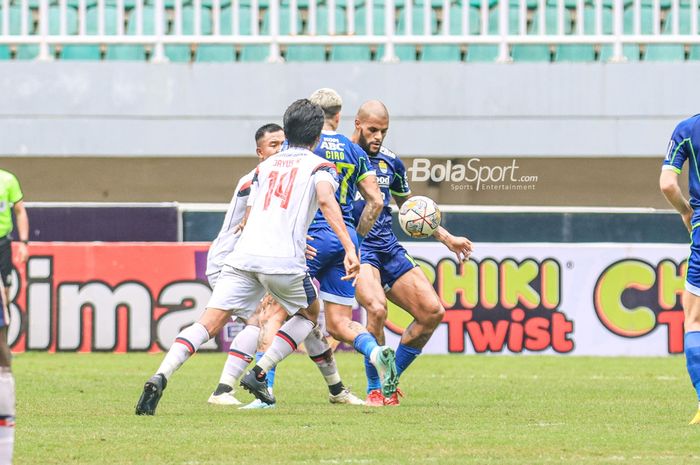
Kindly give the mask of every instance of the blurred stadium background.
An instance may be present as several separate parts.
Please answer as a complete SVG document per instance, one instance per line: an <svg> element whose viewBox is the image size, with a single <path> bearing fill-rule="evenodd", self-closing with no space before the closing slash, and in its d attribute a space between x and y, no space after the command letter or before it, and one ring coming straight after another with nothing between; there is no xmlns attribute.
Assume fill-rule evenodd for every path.
<svg viewBox="0 0 700 465"><path fill-rule="evenodd" d="M473 261L458 266L447 251L430 241L412 241L397 231L433 283L448 312L425 352L438 354L525 353L596 355L665 355L682 353L682 311L680 305L688 237L677 215L669 210L657 187L660 165L675 123L697 112L700 42L697 0L0 0L0 167L16 174L24 189L31 225L30 262L15 267L10 338L14 351L156 352L168 347L178 330L196 317L210 295L202 271L208 242L216 235L236 180L255 165L253 133L262 123L279 122L287 104L322 87L334 87L344 99L340 131L350 135L355 111L366 99L382 99L392 115L386 145L404 158L413 192L433 198L443 207L445 227L477 242ZM696 459L690 449L678 455L664 448L678 431L666 426L685 421L685 405L646 402L670 379L690 408L692 394L678 359L669 378L660 362L649 375L627 359L615 359L608 374L587 358L576 362L587 374L561 366L551 373L543 357L543 379L512 373L505 362L478 365L490 403L511 399L524 383L543 394L554 379L565 381L560 391L589 400L563 420L537 403L522 416L533 421L511 429L526 398L503 410L481 410L485 434L508 427L501 437L529 437L521 448L485 441L475 457L457 444L453 463L540 463L537 447L552 440L547 429L538 437L531 429L561 425L560 444L573 443L577 453L550 447L542 454L561 463L599 463L626 457L645 464ZM37 403L26 379L54 380L43 354L26 354L15 363L18 381L18 462L47 463L60 459L66 441L88 435L80 425L65 439L61 412L32 429L22 425L24 418L43 416L47 403ZM72 463L165 463L143 443L150 426L131 431L131 402L157 361L135 354L113 369L129 373L129 385L111 398L108 414L123 435L115 450L141 445L125 460L105 458L101 442L73 451ZM593 385L618 386L632 378L648 388L625 415L629 437L609 442L607 427L624 416L613 407L608 417L586 417L601 397L586 390ZM408 386L428 417L435 402L426 377L437 375L419 361ZM73 397L77 382L71 374L57 384L67 407L103 408L99 391L89 392L91 403ZM212 413L197 403L209 394L202 384L183 400L181 406L196 408L193 430L203 429ZM468 412L480 410L478 389L467 399L458 390L449 396L447 409ZM394 344L408 317L392 306L387 334ZM410 448L432 450L418 439L399 457L402 463L428 463ZM460 179L455 169L483 169L493 177L484 180ZM233 325L205 348L224 351L236 329ZM654 430L639 429L649 404L655 405ZM455 432L471 418L458 416L451 434L466 445L470 438ZM611 386L608 403L613 405L627 393ZM187 410L172 430L190 429ZM292 408L306 409L303 399L290 393ZM108 431L98 415L88 430ZM179 464L179 448L161 452ZM379 463L397 463L389 447ZM518 175L513 180L500 177L507 166ZM556 412L567 412L567 399L557 400ZM363 427L348 428L348 445ZM35 455L39 444L51 444L46 455ZM627 378L614 378L619 370L635 372ZM464 384L475 383L473 375L463 372ZM450 375L447 367L438 377L444 384ZM358 365L348 354L340 362ZM631 445L619 453L617 442ZM269 463L286 463L283 455Z"/></svg>
<svg viewBox="0 0 700 465"><path fill-rule="evenodd" d="M362 102L375 97L385 102L392 116L386 144L404 158L414 192L434 198L445 210L444 225L486 246L476 250L474 268L486 258L547 261L548 244L558 244L559 298L581 300L578 290L572 297L564 271L575 267L573 255L621 257L656 268L659 260L670 258L677 277L683 270L687 234L658 191L657 177L667 141L677 121L695 112L700 52L697 0L458 0L0 0L0 155L3 167L19 176L30 211L32 250L51 255L61 241L86 250L65 260L76 262L100 248L91 241L134 244L159 242L185 247L198 257L217 231L235 181L255 165L253 133L262 123L279 122L288 103L321 87L333 87L345 98L340 131L352 133L354 112ZM622 270L618 296L622 330L601 313L602 302L586 290L581 312L595 310L596 322L617 336L644 335L658 326L655 315L663 311L678 312L679 279L644 286L669 295L663 308L649 300L651 319L627 310L652 298L635 292L633 273ZM52 292L59 294L60 266L42 261L32 276L30 264L16 270L21 281L14 291L12 340L15 347L56 348L56 328L47 323L40 343L26 345L32 334L27 285L33 278L54 279ZM515 279L480 270L482 281L470 281L471 265L456 270L454 287L438 289L448 310L467 310L483 304L484 288L504 286ZM493 304L506 312L542 291L533 275L527 277L528 288L514 288L515 305ZM415 242L410 249L437 271L445 254ZM80 277L114 283L138 278L129 272L118 277L87 267ZM42 314L60 321L61 298L47 295ZM598 278L615 260L609 259L598 268L587 261L576 269ZM468 175L482 171L492 177L481 180L457 178L456 166ZM93 314L87 295L77 298L82 313ZM92 331L88 322L75 330L87 337ZM662 244L651 259L646 245ZM168 311L155 305L154 320ZM511 180L502 175L508 166L516 174ZM148 292L157 297L161 285L151 285ZM113 301L111 314L126 311ZM182 275L199 280L196 269ZM508 252L525 246L519 258Z"/></svg>

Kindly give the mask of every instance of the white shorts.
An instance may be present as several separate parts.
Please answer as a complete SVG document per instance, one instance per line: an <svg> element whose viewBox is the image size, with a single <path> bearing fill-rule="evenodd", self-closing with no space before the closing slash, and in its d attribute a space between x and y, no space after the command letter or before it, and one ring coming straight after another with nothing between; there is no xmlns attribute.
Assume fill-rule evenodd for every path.
<svg viewBox="0 0 700 465"><path fill-rule="evenodd" d="M228 266L224 266L216 281L211 297L206 308L215 308L230 311L239 318L248 319L255 311L260 301L267 291L291 316L312 304L317 297L316 291L308 274L304 273L296 274L267 274L242 270Z"/></svg>

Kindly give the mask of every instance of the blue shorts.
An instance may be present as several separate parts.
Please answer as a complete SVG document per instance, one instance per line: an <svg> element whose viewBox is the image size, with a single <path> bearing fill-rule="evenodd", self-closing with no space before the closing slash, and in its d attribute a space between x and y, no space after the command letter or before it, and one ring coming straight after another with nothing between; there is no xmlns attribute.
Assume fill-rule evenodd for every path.
<svg viewBox="0 0 700 465"><path fill-rule="evenodd" d="M344 281L340 278L345 277L345 268L343 262L345 255L345 251L337 236L327 223L312 224L308 231L308 235L314 239L309 244L318 250L315 258L307 261L310 276L318 281L320 285L319 298L324 301L351 306L355 304L355 290L351 281ZM349 235L359 250L357 236L353 227L347 227Z"/></svg>
<svg viewBox="0 0 700 465"><path fill-rule="evenodd" d="M394 238L392 242L375 245L364 241L361 248L361 263L372 265L380 271L381 284L387 292L400 277L418 265L408 253L404 247Z"/></svg>
<svg viewBox="0 0 700 465"><path fill-rule="evenodd" d="M685 286L686 290L695 295L700 296L700 227L695 227L695 224L690 236L691 238L690 255L688 259L686 279Z"/></svg>

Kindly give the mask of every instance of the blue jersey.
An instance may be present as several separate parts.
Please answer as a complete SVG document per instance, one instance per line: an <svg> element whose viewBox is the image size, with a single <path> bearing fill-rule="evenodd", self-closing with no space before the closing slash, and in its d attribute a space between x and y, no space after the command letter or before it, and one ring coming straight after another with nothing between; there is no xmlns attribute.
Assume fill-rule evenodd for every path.
<svg viewBox="0 0 700 465"><path fill-rule="evenodd" d="M680 174L684 163L688 158L689 162L689 191L690 197L689 202L694 211L692 222L694 226L700 218L700 169L698 165L697 155L700 154L700 114L680 122L675 129L669 143L666 156L663 163L662 169L671 169Z"/></svg>
<svg viewBox="0 0 700 465"><path fill-rule="evenodd" d="M324 130L314 153L320 157L335 164L338 173L339 187L336 192L336 199L340 206L345 223L352 228L356 225L353 216L353 201L357 192L357 184L367 176L375 174L363 149L343 135L330 131ZM319 209L311 225L319 223L327 223Z"/></svg>
<svg viewBox="0 0 700 465"><path fill-rule="evenodd" d="M398 156L388 149L381 147L377 155L369 157L370 163L376 172L378 184L381 192L384 204L382 211L373 227L365 238L365 242L372 243L376 241L388 242L395 237L392 230L392 222L390 202L392 196L406 197L411 194L407 179L405 166ZM354 206L355 221L359 221L360 216L365 205L365 200L358 194Z"/></svg>

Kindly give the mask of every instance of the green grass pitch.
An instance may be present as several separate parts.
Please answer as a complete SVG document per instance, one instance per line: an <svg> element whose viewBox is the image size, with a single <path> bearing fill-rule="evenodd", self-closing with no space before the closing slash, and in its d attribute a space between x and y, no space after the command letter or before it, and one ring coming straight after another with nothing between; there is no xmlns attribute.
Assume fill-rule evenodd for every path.
<svg viewBox="0 0 700 465"><path fill-rule="evenodd" d="M161 362L162 354L59 354L29 353L16 356L14 363L18 399L15 456L15 464L358 464L669 464L700 463L700 428L687 425L696 407L696 398L686 374L682 357L654 358L599 358L531 356L421 356L400 380L406 395L399 407L376 408L329 405L323 380L310 359L296 354L280 364L276 387L279 404L275 410L239 411L234 408L207 405L206 401L219 376L224 354L199 354L188 362L171 380L155 417L135 417L134 407L144 382ZM338 354L338 362L345 383L360 395L365 387L362 360L358 354ZM240 390L239 399L248 401L251 396Z"/></svg>

